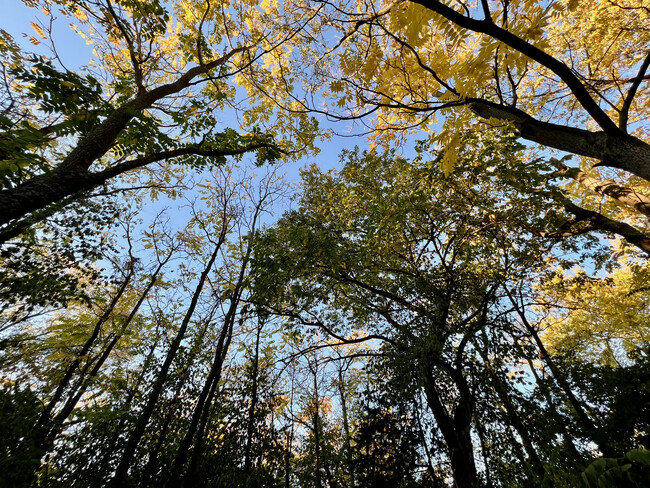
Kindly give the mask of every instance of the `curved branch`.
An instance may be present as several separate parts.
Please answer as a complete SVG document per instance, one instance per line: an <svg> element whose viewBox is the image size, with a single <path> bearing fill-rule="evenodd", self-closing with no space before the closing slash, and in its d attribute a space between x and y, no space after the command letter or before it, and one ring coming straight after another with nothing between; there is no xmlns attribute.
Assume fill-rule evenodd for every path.
<svg viewBox="0 0 650 488"><path fill-rule="evenodd" d="M586 188L598 194L612 198L628 206L650 218L650 198L629 188L621 186L614 181L610 179L602 181L590 176L577 168L570 168L558 161L550 160L555 164L558 169L557 175L568 177L574 179Z"/></svg>
<svg viewBox="0 0 650 488"><path fill-rule="evenodd" d="M162 85L138 95L133 99L118 108L110 115L96 128L80 141L59 166L63 170L87 170L93 162L105 154L112 146L115 139L119 134L136 115L149 108L156 102L170 95L178 93L189 86L190 82L195 78L208 73L213 69L224 64L236 54L249 50L249 46L244 46L232 50L223 56L206 64L192 67L173 82Z"/></svg>
<svg viewBox="0 0 650 488"><path fill-rule="evenodd" d="M411 0L440 15L462 28L487 35L507 45L555 73L566 85L571 91L579 103L604 131L616 134L622 131L601 108L591 96L579 79L568 66L549 54L494 23L490 20L478 20L465 16L439 1L431 0Z"/></svg>
<svg viewBox="0 0 650 488"><path fill-rule="evenodd" d="M114 144L115 140L133 118L162 98L178 93L189 86L193 79L208 73L215 68L224 64L236 54L250 50L249 45L233 49L223 56L206 64L192 67L173 82L159 86L149 91L140 94L114 111L98 126L85 136L67 156L58 167L50 173L34 177L15 188L0 191L0 208L4 209L0 221L0 225L11 221L82 190L91 188L110 177L110 169L106 172L103 180L97 175L87 171L95 161L105 155ZM128 171L127 167L120 172Z"/></svg>
<svg viewBox="0 0 650 488"><path fill-rule="evenodd" d="M625 170L650 182L650 145L639 139L620 131L613 133L600 131L594 132L578 128L545 122L534 118L525 112L519 109L476 98L470 98L465 101L474 113L485 119L495 118L512 122L519 131L522 138L553 148L575 154L598 159L603 165Z"/></svg>

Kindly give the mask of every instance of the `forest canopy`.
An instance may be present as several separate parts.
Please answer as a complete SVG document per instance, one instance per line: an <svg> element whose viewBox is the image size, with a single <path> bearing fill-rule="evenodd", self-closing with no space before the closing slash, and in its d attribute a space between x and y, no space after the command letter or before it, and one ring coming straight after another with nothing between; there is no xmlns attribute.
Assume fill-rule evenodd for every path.
<svg viewBox="0 0 650 488"><path fill-rule="evenodd" d="M641 487L650 485L650 224L650 154L648 116L650 88L650 9L644 0L291 1L167 0L22 0L29 13L22 36L0 22L0 400L0 485L20 487L457 487ZM351 136L358 147L339 151ZM72 29L73 37L60 35L60 26Z"/></svg>

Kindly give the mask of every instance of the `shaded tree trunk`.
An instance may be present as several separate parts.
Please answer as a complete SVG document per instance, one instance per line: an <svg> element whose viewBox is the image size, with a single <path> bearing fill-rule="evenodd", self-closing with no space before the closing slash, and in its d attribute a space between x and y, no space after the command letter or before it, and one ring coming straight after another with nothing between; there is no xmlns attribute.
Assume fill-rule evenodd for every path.
<svg viewBox="0 0 650 488"><path fill-rule="evenodd" d="M224 324L220 335L211 369L193 412L191 422L178 450L170 478L170 486L184 486L187 480L191 479L194 474L195 468L201 453L203 440L211 406L216 393L217 386L221 378L223 364L229 349L235 320L241 300L241 296L246 271L252 250L252 246L249 240L247 251L240 266L240 270L227 313L224 318ZM183 472L188 453L193 442L195 444L185 478L183 476Z"/></svg>
<svg viewBox="0 0 650 488"><path fill-rule="evenodd" d="M339 366L338 375L338 387L341 400L342 417L345 437L344 442L348 473L350 477L349 487L354 488L356 484L355 475L355 471L351 441L352 438L349 423L348 414L347 397L345 391L345 380L342 369Z"/></svg>
<svg viewBox="0 0 650 488"><path fill-rule="evenodd" d="M262 328L262 324L258 324L256 335L254 353L252 365L251 392L251 399L248 411L247 420L247 429L245 453L244 466L244 470L247 475L250 474L252 467L252 452L252 445L255 422L255 418L257 402L258 390L259 353L260 337Z"/></svg>
<svg viewBox="0 0 650 488"><path fill-rule="evenodd" d="M169 370L184 337L201 295L207 277L220 251L221 246L225 239L225 224L219 241L200 277L183 320L178 331L171 344L156 380L152 386L148 399L126 443L121 460L112 479L108 485L112 487L120 487L124 484L132 458L142 437L164 387Z"/></svg>
<svg viewBox="0 0 650 488"><path fill-rule="evenodd" d="M453 416L449 414L443 403L434 378L431 372L428 372L425 379L425 393L427 401L448 448L454 479L454 488L473 488L479 485L476 467L473 455L473 448L470 433L472 414L473 409L471 403L461 396Z"/></svg>
<svg viewBox="0 0 650 488"><path fill-rule="evenodd" d="M583 407L582 403L577 398L567 380L555 363L546 349L534 326L528 320L526 316L512 295L508 292L509 298L521 320L525 328L529 334L538 350L541 358L547 365L551 371L556 382L574 410L577 418L586 432L597 445L605 457L617 457L618 453L610 446L608 441L602 436L600 431Z"/></svg>

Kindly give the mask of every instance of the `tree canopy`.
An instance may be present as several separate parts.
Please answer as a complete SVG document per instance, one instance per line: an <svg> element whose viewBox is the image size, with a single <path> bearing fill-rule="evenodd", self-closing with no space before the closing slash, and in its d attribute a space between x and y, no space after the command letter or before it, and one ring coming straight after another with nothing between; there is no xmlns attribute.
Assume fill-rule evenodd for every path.
<svg viewBox="0 0 650 488"><path fill-rule="evenodd" d="M22 38L0 25L0 418L0 485L16 487L203 487L334 488L641 487L650 485L650 286L650 154L647 123L650 57L649 8L644 0L443 0L439 1L257 0L22 0L35 15ZM58 39L60 24L71 27L78 45ZM344 137L353 137L358 147L339 151Z"/></svg>
<svg viewBox="0 0 650 488"><path fill-rule="evenodd" d="M255 3L213 6L208 2L169 4L158 2L61 2L43 5L49 16L62 14L74 19L73 27L93 44L96 59L80 73L56 66L55 59L23 54L5 31L0 48L8 60L3 66L6 95L3 99L2 114L3 134L0 151L3 159L0 203L4 210L1 223L10 229L23 226L24 219L33 219L77 194L93 189L120 175L159 162L173 160L199 168L208 157L211 164L221 164L227 157L255 151L260 164L278 159L283 149L283 138L291 135L290 128L264 131L252 122L245 134L228 127L222 116L228 106L236 103L233 79L242 71L261 61L264 55L300 27L284 24L272 29L264 26L264 14L253 7ZM44 28L34 23L35 33L46 39ZM310 134L302 132L303 141L309 141Z"/></svg>

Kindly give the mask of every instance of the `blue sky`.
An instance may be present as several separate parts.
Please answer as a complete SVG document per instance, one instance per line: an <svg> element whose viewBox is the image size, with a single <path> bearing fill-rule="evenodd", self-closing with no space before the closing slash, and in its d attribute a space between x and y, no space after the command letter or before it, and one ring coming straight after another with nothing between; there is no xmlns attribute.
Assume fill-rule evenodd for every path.
<svg viewBox="0 0 650 488"><path fill-rule="evenodd" d="M37 23L42 22L45 18L38 9L27 7L19 0L2 0L2 14L0 18L0 27L13 36L16 42L29 47L29 50L42 54L51 54L45 41L39 46L30 45L26 36L39 37L29 23L33 22ZM69 28L69 21L59 14L52 26L57 52L65 65L71 68L87 63L92 55L92 47L85 44L76 33Z"/></svg>
<svg viewBox="0 0 650 488"><path fill-rule="evenodd" d="M318 116L319 120L323 127L331 129L342 135L333 137L328 141L320 144L321 152L316 156L311 156L287 165L288 178L297 179L298 175L298 168L314 163L324 169L339 168L339 155L342 149L351 149L357 146L363 148L367 147L367 142L364 137L352 135L358 132L362 132L368 129L361 127L352 127L349 122L332 123L327 121L323 116ZM39 10L25 6L21 0L2 0L2 15L0 19L0 29L6 30L18 42L30 51L46 55L51 55L48 45L48 41L44 41L37 47L29 43L28 36L39 37L30 24L32 22L39 23L47 20ZM87 44L69 27L70 20L58 13L52 26L53 35L56 51L60 59L67 68L73 70L86 64L93 57L92 46ZM232 127L236 128L233 120Z"/></svg>
<svg viewBox="0 0 650 488"><path fill-rule="evenodd" d="M39 37L30 23L42 24L45 29L50 20L37 9L27 7L19 0L0 0L2 4L2 16L0 16L0 28L5 30L28 51L50 56L49 41L43 39L40 45L34 46L29 41L29 36ZM321 153L290 162L277 169L279 174L286 174L285 179L296 184L299 180L299 168L315 163L323 170L341 167L339 155L343 149L352 149L357 145L361 148L368 147L365 137L333 136L330 140L320 143ZM51 27L55 44L55 48L60 60L67 69L76 70L85 65L93 57L92 46L88 44L75 32L70 27L71 20L58 13ZM161 195L158 200L146 203L139 215L148 226L162 208L167 208L168 215L172 218L171 225L178 230L182 229L190 217L187 211L187 201L182 198L175 200L170 200ZM318 116L322 125L341 134L351 134L356 130L361 132L368 129L361 127L351 127L349 122L332 123L325 120L324 116ZM291 203L287 200L276 207L275 217L266 216L264 220L266 224L272 223ZM237 123L233 116L224 113L224 126L228 125L237 129ZM197 174L198 180L209 179L210 174ZM266 172L266 168L252 169L257 174L262 175ZM134 194L126 193L124 199L129 200ZM183 196L192 199L192 194Z"/></svg>

